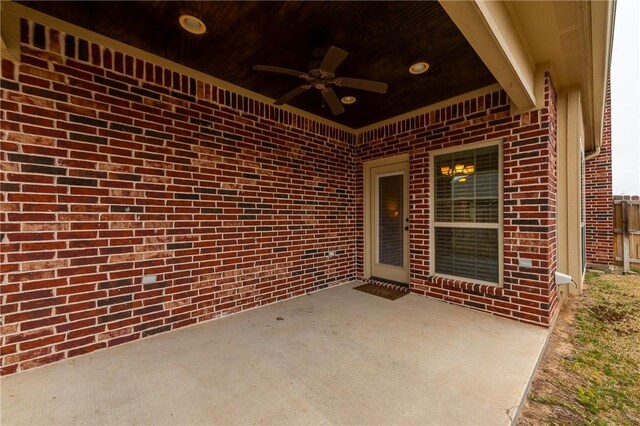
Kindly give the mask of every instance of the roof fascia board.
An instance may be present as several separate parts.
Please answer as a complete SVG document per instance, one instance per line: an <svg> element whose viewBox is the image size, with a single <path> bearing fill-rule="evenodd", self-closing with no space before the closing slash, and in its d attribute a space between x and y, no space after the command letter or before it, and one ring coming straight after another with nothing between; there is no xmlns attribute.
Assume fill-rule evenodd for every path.
<svg viewBox="0 0 640 426"><path fill-rule="evenodd" d="M590 1L591 11L589 17L591 29L591 60L593 65L592 78L591 85L592 83L592 106L594 143L593 150L595 151L601 144L602 133L603 127L607 84L610 72L610 67L613 48L614 25L615 19L616 1Z"/></svg>

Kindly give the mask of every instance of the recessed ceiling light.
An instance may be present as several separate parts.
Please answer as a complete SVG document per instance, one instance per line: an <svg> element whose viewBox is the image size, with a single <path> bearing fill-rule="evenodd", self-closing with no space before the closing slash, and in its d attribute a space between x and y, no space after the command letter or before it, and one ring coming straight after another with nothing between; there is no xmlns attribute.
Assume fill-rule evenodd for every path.
<svg viewBox="0 0 640 426"><path fill-rule="evenodd" d="M417 62L409 67L409 72L412 74L421 74L425 72L429 69L430 65L426 62Z"/></svg>
<svg viewBox="0 0 640 426"><path fill-rule="evenodd" d="M190 15L183 15L179 17L179 22L182 27L187 31L193 34L200 35L206 33L206 25L198 18L194 16Z"/></svg>
<svg viewBox="0 0 640 426"><path fill-rule="evenodd" d="M356 102L356 98L353 96L345 96L341 98L341 102L344 104L352 104Z"/></svg>

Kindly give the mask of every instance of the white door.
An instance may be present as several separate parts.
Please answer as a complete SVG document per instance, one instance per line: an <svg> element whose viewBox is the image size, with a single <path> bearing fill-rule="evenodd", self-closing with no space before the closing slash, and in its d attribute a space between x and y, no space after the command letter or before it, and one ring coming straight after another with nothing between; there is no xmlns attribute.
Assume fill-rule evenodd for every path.
<svg viewBox="0 0 640 426"><path fill-rule="evenodd" d="M368 240L371 246L368 252L370 253L371 277L407 284L409 280L409 196L409 166L407 161L384 165L370 168L369 185L371 193L369 197L370 236Z"/></svg>

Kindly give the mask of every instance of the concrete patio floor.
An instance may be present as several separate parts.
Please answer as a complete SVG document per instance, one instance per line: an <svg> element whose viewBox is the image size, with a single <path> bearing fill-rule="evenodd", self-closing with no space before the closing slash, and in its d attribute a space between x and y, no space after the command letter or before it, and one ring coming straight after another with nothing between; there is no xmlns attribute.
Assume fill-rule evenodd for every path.
<svg viewBox="0 0 640 426"><path fill-rule="evenodd" d="M253 310L7 377L1 380L1 421L2 425L71 424L418 424L509 424L517 411L544 346L548 330L412 295L391 301L353 290L353 283Z"/></svg>

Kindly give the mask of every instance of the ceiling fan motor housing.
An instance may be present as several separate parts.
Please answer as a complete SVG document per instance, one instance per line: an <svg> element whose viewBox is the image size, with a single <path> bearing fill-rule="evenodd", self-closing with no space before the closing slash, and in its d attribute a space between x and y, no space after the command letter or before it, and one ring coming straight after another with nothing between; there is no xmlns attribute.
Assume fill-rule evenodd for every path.
<svg viewBox="0 0 640 426"><path fill-rule="evenodd" d="M255 65L254 70L273 72L290 75L304 79L307 84L301 85L288 92L273 103L277 105L282 105L287 103L297 96L313 87L321 92L324 99L334 115L342 114L345 111L335 91L328 86L332 85L369 91L377 93L386 93L388 84L379 82L355 78L336 77L335 72L336 69L348 55L347 52L332 45L324 55L322 61L315 61L310 64L310 68L307 72L303 72L281 67L265 65ZM318 50L315 50L314 55L320 54Z"/></svg>
<svg viewBox="0 0 640 426"><path fill-rule="evenodd" d="M317 89L323 89L327 86L335 83L335 74L327 72L317 68L316 69L310 70L306 78L307 82Z"/></svg>

